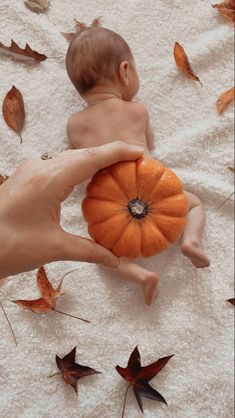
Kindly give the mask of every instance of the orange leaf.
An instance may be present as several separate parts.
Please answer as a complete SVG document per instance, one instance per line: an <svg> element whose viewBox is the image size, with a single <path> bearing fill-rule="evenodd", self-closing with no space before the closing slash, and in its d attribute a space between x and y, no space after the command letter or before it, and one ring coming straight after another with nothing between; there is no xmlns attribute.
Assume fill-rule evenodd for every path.
<svg viewBox="0 0 235 418"><path fill-rule="evenodd" d="M61 32L61 33L65 38L67 41L71 42L77 34L77 32L73 32L67 33Z"/></svg>
<svg viewBox="0 0 235 418"><path fill-rule="evenodd" d="M233 0L226 0L224 2L212 5L213 8L216 8L221 15L226 18L230 21L234 23L235 21L235 1Z"/></svg>
<svg viewBox="0 0 235 418"><path fill-rule="evenodd" d="M223 114L226 109L229 105L231 103L234 101L235 91L235 87L232 88L221 95L218 99L216 103L217 110L219 114Z"/></svg>
<svg viewBox="0 0 235 418"><path fill-rule="evenodd" d="M6 55L11 57L13 59L24 62L24 63L33 64L37 64L47 59L47 56L45 55L32 50L28 44L27 43L25 49L20 48L12 39L11 41L11 46L9 47L4 46L0 41L0 54Z"/></svg>
<svg viewBox="0 0 235 418"><path fill-rule="evenodd" d="M22 95L19 91L14 85L11 90L7 93L4 99L2 109L4 118L7 125L15 132L19 134L22 144L22 139L21 135L20 135L24 125L25 117L24 103Z"/></svg>
<svg viewBox="0 0 235 418"><path fill-rule="evenodd" d="M5 282L6 279L4 278L0 278L0 286L2 286Z"/></svg>
<svg viewBox="0 0 235 418"><path fill-rule="evenodd" d="M56 289L54 289L49 281L45 271L44 267L42 267L38 270L37 277L37 281L38 287L42 295L42 298L48 303L52 306L54 306L55 300L57 298L63 294L61 291L61 287L63 279L62 277L61 281Z"/></svg>
<svg viewBox="0 0 235 418"><path fill-rule="evenodd" d="M190 78L199 82L201 85L202 87L202 84L200 80L196 74L194 73L190 64L187 56L183 47L177 42L175 42L174 49L174 56L176 64L180 70L184 73Z"/></svg>
<svg viewBox="0 0 235 418"><path fill-rule="evenodd" d="M45 313L53 310L55 305L55 299L62 295L61 290L62 280L61 280L57 289L53 288L46 274L44 267L42 267L38 270L37 277L37 283L42 296L41 298L34 300L17 300L13 302L26 309L30 309L37 313Z"/></svg>
<svg viewBox="0 0 235 418"><path fill-rule="evenodd" d="M33 301L27 300L19 300L13 301L13 302L22 307L26 309L30 309L33 311L37 313L46 313L53 310L51 305L42 298L38 298L40 299L32 300Z"/></svg>

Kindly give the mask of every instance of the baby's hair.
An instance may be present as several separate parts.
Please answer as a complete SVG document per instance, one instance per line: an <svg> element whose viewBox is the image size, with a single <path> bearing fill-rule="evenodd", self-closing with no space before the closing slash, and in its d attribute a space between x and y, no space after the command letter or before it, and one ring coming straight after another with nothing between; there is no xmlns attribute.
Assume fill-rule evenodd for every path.
<svg viewBox="0 0 235 418"><path fill-rule="evenodd" d="M68 49L66 59L66 67L70 79L80 94L82 95L88 91L93 87L97 85L101 85L108 80L115 81L118 73L119 67L122 61L132 59L132 54L130 48L124 39L120 35L113 31L105 28L100 27L100 18L98 18L93 20L91 26L87 27L84 23L76 21L76 28L78 33L71 42Z"/></svg>

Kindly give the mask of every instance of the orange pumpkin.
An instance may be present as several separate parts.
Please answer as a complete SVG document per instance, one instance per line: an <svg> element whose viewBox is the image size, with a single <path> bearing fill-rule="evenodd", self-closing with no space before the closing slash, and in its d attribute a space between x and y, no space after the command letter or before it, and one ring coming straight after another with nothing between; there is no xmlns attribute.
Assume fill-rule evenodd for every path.
<svg viewBox="0 0 235 418"><path fill-rule="evenodd" d="M182 183L174 173L160 162L144 156L133 162L120 162L100 171L94 175L86 190L86 197L83 202L82 207L84 217L88 224L89 234L95 241L111 251L116 255L133 259L142 256L150 256L163 251L178 239L184 228L186 215L188 210L188 204L186 196L183 191Z"/></svg>

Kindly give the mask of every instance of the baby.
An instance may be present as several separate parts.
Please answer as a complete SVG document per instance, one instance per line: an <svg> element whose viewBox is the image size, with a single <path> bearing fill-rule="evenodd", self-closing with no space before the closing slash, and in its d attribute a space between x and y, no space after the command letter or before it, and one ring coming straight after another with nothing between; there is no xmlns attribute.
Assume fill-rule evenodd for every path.
<svg viewBox="0 0 235 418"><path fill-rule="evenodd" d="M133 98L139 90L139 80L133 55L126 41L118 34L110 30L96 26L87 27L82 24L82 29L70 43L66 58L67 71L70 79L79 93L86 103L84 110L74 114L68 119L67 131L70 144L72 148L85 148L98 146L119 140L132 144L143 146L147 155L154 147L154 135L150 125L148 110L142 103L133 102ZM201 239L205 222L205 214L200 200L193 193L185 192L188 198L189 206L181 249L182 253L191 260L196 267L208 267L210 263L201 246ZM139 283L142 286L145 302L150 305L156 297L157 290L158 276L155 272L151 272L136 264L125 259L121 259L118 272L122 279Z"/></svg>

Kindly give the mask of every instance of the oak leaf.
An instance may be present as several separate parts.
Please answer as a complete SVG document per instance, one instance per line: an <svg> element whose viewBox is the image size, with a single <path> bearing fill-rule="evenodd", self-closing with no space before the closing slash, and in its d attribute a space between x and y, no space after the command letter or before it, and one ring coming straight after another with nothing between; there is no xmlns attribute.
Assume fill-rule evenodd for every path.
<svg viewBox="0 0 235 418"><path fill-rule="evenodd" d="M228 167L229 170L233 173L235 173L235 167Z"/></svg>
<svg viewBox="0 0 235 418"><path fill-rule="evenodd" d="M199 82L201 85L202 87L202 84L199 78L194 72L190 64L189 60L185 51L183 47L177 42L175 42L174 49L174 57L177 67L185 74L190 78Z"/></svg>
<svg viewBox="0 0 235 418"><path fill-rule="evenodd" d="M50 3L49 0L24 0L24 5L32 11L37 13L41 13L45 11L49 6Z"/></svg>
<svg viewBox="0 0 235 418"><path fill-rule="evenodd" d="M234 23L235 23L235 0L225 0L224 2L212 5L212 7L217 9L220 14L228 20Z"/></svg>
<svg viewBox="0 0 235 418"><path fill-rule="evenodd" d="M235 87L233 87L221 95L217 100L216 104L217 110L219 114L223 114L229 105L229 104L233 102L235 97Z"/></svg>
<svg viewBox="0 0 235 418"><path fill-rule="evenodd" d="M79 33L89 28L90 27L97 27L101 26L101 17L98 17L93 20L90 26L88 26L83 22L79 21L76 19L74 19L75 23L75 28L76 32L67 32L69 33L61 32L61 33L65 38L67 41L71 42L77 35Z"/></svg>
<svg viewBox="0 0 235 418"><path fill-rule="evenodd" d="M46 313L51 311L55 311L63 314L80 320L86 322L91 322L89 321L55 309L56 299L63 295L61 291L62 282L65 276L61 280L57 288L55 290L49 281L46 273L44 267L40 267L37 273L37 284L42 296L43 297L33 300L19 300L11 301L26 309L30 309L36 313Z"/></svg>
<svg viewBox="0 0 235 418"><path fill-rule="evenodd" d="M124 417L125 406L126 400L127 392L130 386L132 386L136 399L141 410L143 413L143 406L142 397L144 397L159 401L167 404L165 400L161 394L156 390L150 386L148 382L151 380L162 370L173 355L161 358L155 362L147 366L141 367L140 354L137 346L133 351L129 359L127 367L123 368L119 366L115 366L117 371L123 378L129 382L129 386L127 388L125 396L122 418Z"/></svg>
<svg viewBox="0 0 235 418"><path fill-rule="evenodd" d="M21 132L22 130L24 125L25 119L25 115L24 102L23 97L20 91L14 86L13 86L11 90L7 93L4 99L2 108L3 116L5 121L8 126L9 127L20 136L21 144L22 142Z"/></svg>
<svg viewBox="0 0 235 418"><path fill-rule="evenodd" d="M87 366L84 366L79 364L75 362L76 351L76 347L74 347L72 351L62 358L60 358L57 354L56 357L56 362L57 366L62 373L62 377L65 382L65 383L70 384L73 388L76 394L78 393L77 390L77 386L78 380L84 377L89 376L96 374L100 374L102 372L97 371L94 369ZM55 375L55 374L51 376L49 377L51 377Z"/></svg>
<svg viewBox="0 0 235 418"><path fill-rule="evenodd" d="M7 55L5 56L10 56L12 59L23 62L27 64L37 64L47 59L47 56L43 54L37 52L31 49L31 48L27 43L25 48L24 49L19 47L14 40L11 40L11 44L9 48L5 46L0 42L0 54Z"/></svg>

